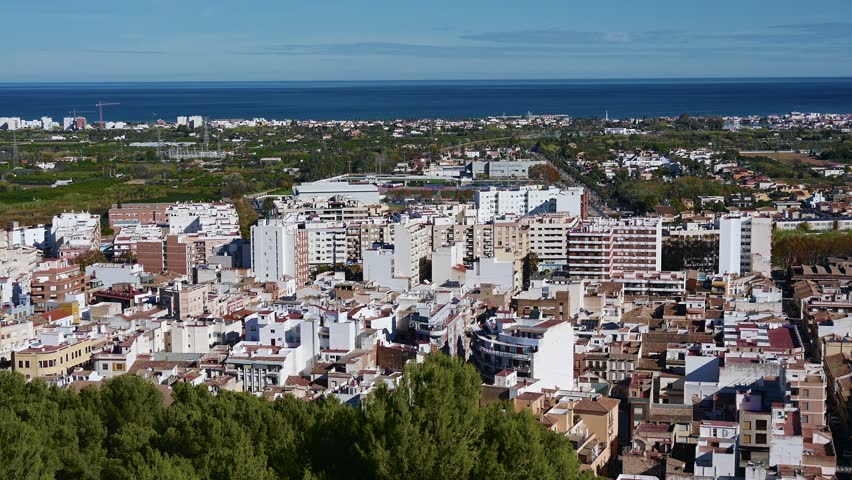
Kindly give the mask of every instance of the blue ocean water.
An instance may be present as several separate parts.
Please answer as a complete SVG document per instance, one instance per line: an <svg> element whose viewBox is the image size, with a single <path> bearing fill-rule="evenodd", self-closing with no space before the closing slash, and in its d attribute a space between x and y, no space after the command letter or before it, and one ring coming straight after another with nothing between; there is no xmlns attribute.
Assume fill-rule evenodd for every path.
<svg viewBox="0 0 852 480"><path fill-rule="evenodd" d="M291 82L184 82L138 83L0 84L0 116L17 116L27 119L49 116L59 119L76 109L91 120L97 119L97 101L117 102L121 105L105 107L105 120L149 121L156 117L172 121L179 115L203 115L209 118L330 119L463 118L493 115L544 114L566 114L578 117L602 117L608 110L610 118L646 117L676 115L686 112L692 115L719 115L780 114L796 111L832 113L852 113L852 78L791 78L785 79L571 80L457 81Z"/></svg>

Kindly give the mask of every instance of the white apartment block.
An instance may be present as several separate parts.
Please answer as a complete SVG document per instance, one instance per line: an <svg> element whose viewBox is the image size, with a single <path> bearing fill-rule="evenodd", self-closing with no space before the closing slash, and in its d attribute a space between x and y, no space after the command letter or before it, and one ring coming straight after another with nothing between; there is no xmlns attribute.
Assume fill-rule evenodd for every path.
<svg viewBox="0 0 852 480"><path fill-rule="evenodd" d="M94 263L96 264L86 266L85 271L86 275L99 281L104 288L111 288L114 284L121 283L126 283L131 285L135 288L141 288L142 282L142 277L144 273L142 265L136 264L110 263Z"/></svg>
<svg viewBox="0 0 852 480"><path fill-rule="evenodd" d="M565 347L575 344L573 325L569 322L551 319L547 320L515 318L505 315L489 319L484 326L474 329L471 341L472 356L480 372L487 378L492 378L504 370L516 370L519 377L539 380L530 387L532 391L540 391L544 388L569 390L574 387L574 349Z"/></svg>
<svg viewBox="0 0 852 480"><path fill-rule="evenodd" d="M32 280L32 273L36 268L41 255L34 247L22 246L0 249L0 305L18 305L29 294Z"/></svg>
<svg viewBox="0 0 852 480"><path fill-rule="evenodd" d="M622 284L623 286L625 295L638 295L671 296L683 295L686 291L686 273L682 271L663 272L659 271L614 271L611 276L611 280Z"/></svg>
<svg viewBox="0 0 852 480"><path fill-rule="evenodd" d="M371 218L382 217L387 208L386 206L368 206L345 195L341 195L327 199L314 199L302 200L293 196L269 197L274 199L273 203L278 215L298 214L306 220L327 222L342 221L346 222L361 221L367 221Z"/></svg>
<svg viewBox="0 0 852 480"><path fill-rule="evenodd" d="M260 282L277 282L288 276L296 279L298 285L304 285L308 280L308 233L291 217L278 219L261 219L257 225L251 227L251 260L256 280Z"/></svg>
<svg viewBox="0 0 852 480"><path fill-rule="evenodd" d="M528 218L529 251L536 254L541 264L546 265L565 265L568 260L569 235L578 223L578 219L572 216L559 214L551 214Z"/></svg>
<svg viewBox="0 0 852 480"><path fill-rule="evenodd" d="M221 202L215 203L178 203L167 208L166 215L170 235L185 233L196 233L214 236L239 236L239 217L233 204Z"/></svg>
<svg viewBox="0 0 852 480"><path fill-rule="evenodd" d="M307 233L308 243L308 261L311 266L327 265L346 264L347 260L347 251L346 224L342 222L313 222L305 224L305 229Z"/></svg>
<svg viewBox="0 0 852 480"><path fill-rule="evenodd" d="M382 248L372 248L362 252L365 281L373 281L383 286L390 288L408 289L420 283L420 262L431 254L431 231L426 224L414 222L394 224L394 245L383 244Z"/></svg>
<svg viewBox="0 0 852 480"><path fill-rule="evenodd" d="M84 212L66 212L54 217L51 224L49 239L52 255L57 258L73 258L88 251L97 250L100 246L101 235L100 228L100 216Z"/></svg>
<svg viewBox="0 0 852 480"><path fill-rule="evenodd" d="M395 225L394 244L394 252L396 269L396 273L400 276L413 278L415 284L419 284L420 272L420 262L431 254L430 231L426 224L413 222L403 224L399 224Z"/></svg>
<svg viewBox="0 0 852 480"><path fill-rule="evenodd" d="M15 221L6 232L7 242L7 246L32 246L43 250L47 246L48 234L48 229L45 225L41 224L30 226L20 226Z"/></svg>
<svg viewBox="0 0 852 480"><path fill-rule="evenodd" d="M509 189L503 189L492 187L487 190L478 190L475 194L478 221L482 223L489 222L500 216L513 216L536 215L544 213L566 213L573 216L583 216L585 212L585 203L584 189L580 187L574 187L566 189L538 186L525 186Z"/></svg>
<svg viewBox="0 0 852 480"><path fill-rule="evenodd" d="M706 420L701 422L699 429L699 437L697 441L694 468L695 476L708 477L725 480L735 478L739 456L738 451L739 424L735 422L715 421Z"/></svg>
<svg viewBox="0 0 852 480"><path fill-rule="evenodd" d="M768 217L756 216L741 213L737 214L722 215L719 220L720 237L719 242L719 273L740 275L751 272L758 272L768 276L771 272L771 261L772 219Z"/></svg>

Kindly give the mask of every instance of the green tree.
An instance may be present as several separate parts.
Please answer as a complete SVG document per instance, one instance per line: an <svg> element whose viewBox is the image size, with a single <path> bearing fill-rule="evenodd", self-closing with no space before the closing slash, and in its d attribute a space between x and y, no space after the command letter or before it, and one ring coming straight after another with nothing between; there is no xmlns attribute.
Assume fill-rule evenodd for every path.
<svg viewBox="0 0 852 480"><path fill-rule="evenodd" d="M238 173L231 173L222 177L221 186L221 194L223 198L231 198L240 196L246 193L248 186L242 175Z"/></svg>
<svg viewBox="0 0 852 480"><path fill-rule="evenodd" d="M484 429L478 446L477 465L472 475L473 478L523 479L530 478L577 478L579 470L577 457L569 441L566 437L542 428L535 418L528 411L514 412L510 404L494 403L484 409Z"/></svg>
<svg viewBox="0 0 852 480"><path fill-rule="evenodd" d="M80 266L80 271L85 271L85 268L96 263L100 263L107 262L106 256L99 250L93 250L82 253L73 259L74 263Z"/></svg>
<svg viewBox="0 0 852 480"><path fill-rule="evenodd" d="M0 465L0 478L33 480L42 479L53 479L60 465L57 458L50 452L49 441L44 430L40 430L19 419L15 414L7 410L0 410Z"/></svg>
<svg viewBox="0 0 852 480"><path fill-rule="evenodd" d="M479 407L480 377L472 366L463 364L459 358L433 354L427 362L407 367L401 382L392 393L384 384L378 388L365 406L364 442L357 449L372 467L377 478L421 478L467 478L475 466L476 445L482 426L482 417Z"/></svg>

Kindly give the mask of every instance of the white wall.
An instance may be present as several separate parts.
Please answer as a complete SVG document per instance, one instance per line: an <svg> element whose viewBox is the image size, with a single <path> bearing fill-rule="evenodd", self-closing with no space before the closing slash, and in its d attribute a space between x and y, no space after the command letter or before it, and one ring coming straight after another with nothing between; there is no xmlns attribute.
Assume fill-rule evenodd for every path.
<svg viewBox="0 0 852 480"><path fill-rule="evenodd" d="M473 268L467 271L465 285L470 288L475 288L485 284L493 284L502 289L511 290L515 284L515 275L514 262L499 261L494 258L481 258L474 263Z"/></svg>
<svg viewBox="0 0 852 480"><path fill-rule="evenodd" d="M736 217L722 217L720 220L719 263L719 273L722 274L728 273L733 274L741 274L741 268L742 240L741 236L743 219Z"/></svg>
<svg viewBox="0 0 852 480"><path fill-rule="evenodd" d="M451 246L436 248L432 255L432 283L436 285L442 285L453 277L452 272L453 267L463 263L464 244L461 242L457 242Z"/></svg>
<svg viewBox="0 0 852 480"><path fill-rule="evenodd" d="M141 280L139 276L143 270L142 266L138 264L129 265L123 264L96 264L85 267L85 272L87 276L93 276L103 283L104 287L109 288L114 284L119 283L129 283L137 286L141 286Z"/></svg>
<svg viewBox="0 0 852 480"><path fill-rule="evenodd" d="M564 390L571 390L574 386L574 337L573 326L566 322L561 322L548 329L539 342L538 351L532 355L532 377L541 380L533 385L536 390L544 388L558 388Z"/></svg>
<svg viewBox="0 0 852 480"><path fill-rule="evenodd" d="M357 334L357 326L355 322L349 321L344 322L333 323L329 325L329 347L333 350L342 350L349 351L355 348L355 338Z"/></svg>
<svg viewBox="0 0 852 480"><path fill-rule="evenodd" d="M204 353L209 352L212 335L212 328L208 325L184 325L172 325L171 332L171 352L176 353Z"/></svg>
<svg viewBox="0 0 852 480"><path fill-rule="evenodd" d="M284 221L268 220L262 220L256 225L251 227L251 261L256 280L262 282L281 280L286 275L296 277L295 246L296 225L287 225Z"/></svg>

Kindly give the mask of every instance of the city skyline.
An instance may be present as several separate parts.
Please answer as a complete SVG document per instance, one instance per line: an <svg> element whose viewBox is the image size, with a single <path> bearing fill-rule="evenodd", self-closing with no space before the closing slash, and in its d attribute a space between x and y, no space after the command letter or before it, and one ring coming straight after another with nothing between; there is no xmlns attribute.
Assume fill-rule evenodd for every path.
<svg viewBox="0 0 852 480"><path fill-rule="evenodd" d="M724 1L711 5L685 5L668 2L652 7L615 1L604 5L567 5L557 2L542 2L535 10L519 5L494 5L476 1L458 5L440 1L422 5L374 2L367 6L335 2L268 5L245 1L239 8L216 2L174 5L156 1L143 4L110 4L94 1L86 12L69 5L53 5L49 10L16 2L5 7L8 35L22 39L0 53L2 63L16 67L0 73L0 82L352 80L555 79L668 78L831 77L852 75L852 23L836 19L850 17L852 6L845 2L828 1L818 13L801 3L779 2L768 9L761 5Z"/></svg>

